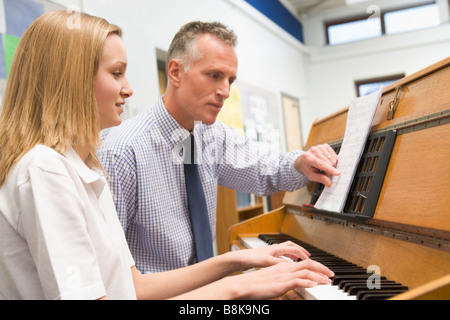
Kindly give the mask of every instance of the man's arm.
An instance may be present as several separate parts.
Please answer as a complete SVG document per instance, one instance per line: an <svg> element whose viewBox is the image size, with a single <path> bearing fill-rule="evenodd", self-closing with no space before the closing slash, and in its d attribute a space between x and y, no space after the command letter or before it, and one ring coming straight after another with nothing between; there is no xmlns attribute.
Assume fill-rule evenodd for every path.
<svg viewBox="0 0 450 320"><path fill-rule="evenodd" d="M324 145L314 146L295 160L295 168L302 173L311 181L321 183L328 187L331 187L331 183L330 176L339 176L340 172L336 168L338 161L338 156L332 148L327 144L322 144Z"/></svg>
<svg viewBox="0 0 450 320"><path fill-rule="evenodd" d="M98 152L98 157L106 172L108 181L116 208L118 216L124 230L127 228L129 219L134 215L136 205L136 178L135 161L133 152L129 150L119 154L108 149L104 149Z"/></svg>
<svg viewBox="0 0 450 320"><path fill-rule="evenodd" d="M217 171L219 184L232 189L264 196L280 191L293 191L305 186L311 181L329 184L330 180L327 176L338 175L335 168L337 164L337 156L330 146L324 145L312 148L306 152L299 150L288 153L283 153L269 146L254 142L240 136L232 129L219 123L215 129L216 148L219 153Z"/></svg>

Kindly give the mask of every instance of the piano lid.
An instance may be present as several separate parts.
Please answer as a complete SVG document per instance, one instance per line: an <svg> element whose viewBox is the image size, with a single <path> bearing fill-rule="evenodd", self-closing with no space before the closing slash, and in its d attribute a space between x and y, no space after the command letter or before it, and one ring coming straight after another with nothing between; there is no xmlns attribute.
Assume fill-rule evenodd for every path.
<svg viewBox="0 0 450 320"><path fill-rule="evenodd" d="M376 133L397 130L397 135L386 170L373 217L366 221L366 224L383 226L450 240L450 142L448 138L450 134L450 57L401 80L385 88L374 118L371 133ZM306 148L322 143L335 143L342 139L345 132L346 115L348 108L313 123ZM304 214L321 214L304 206L310 204L316 185L314 183L305 188L286 194L283 200L283 205L301 210ZM397 105L394 113L390 112L393 105Z"/></svg>

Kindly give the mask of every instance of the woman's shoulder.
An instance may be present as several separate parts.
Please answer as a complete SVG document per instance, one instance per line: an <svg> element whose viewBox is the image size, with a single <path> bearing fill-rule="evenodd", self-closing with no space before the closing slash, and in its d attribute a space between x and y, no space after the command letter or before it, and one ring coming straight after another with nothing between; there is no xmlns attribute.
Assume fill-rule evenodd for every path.
<svg viewBox="0 0 450 320"><path fill-rule="evenodd" d="M37 145L30 150L19 160L14 169L18 175L25 179L28 175L30 170L34 170L35 169L51 173L63 175L67 172L67 162L64 156L59 153L53 149L49 147L42 145Z"/></svg>

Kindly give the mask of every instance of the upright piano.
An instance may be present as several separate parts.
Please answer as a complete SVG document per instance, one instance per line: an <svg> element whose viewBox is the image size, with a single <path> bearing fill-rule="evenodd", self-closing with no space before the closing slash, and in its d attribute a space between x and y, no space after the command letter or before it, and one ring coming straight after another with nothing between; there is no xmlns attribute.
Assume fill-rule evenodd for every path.
<svg viewBox="0 0 450 320"><path fill-rule="evenodd" d="M353 283L340 282L338 275L343 267L336 267L336 278L331 286L310 291L301 289L293 291L282 297L292 299L337 299L341 298L362 299L366 298L411 300L420 299L450 299L450 57L384 88L375 114L369 137L389 133L394 135L381 179L378 175L378 188L369 213L353 209L359 205L350 204L350 194L343 214L327 212L313 208L314 200L320 192L320 185L313 183L297 191L284 194L283 207L235 225L229 229L230 248L234 250L272 244L286 240L296 241L313 252L318 252L318 260L324 255L343 264L347 263L364 272L357 272ZM311 129L305 150L313 146L325 143L335 146L342 142L346 127L348 107L338 112L315 122ZM366 184L359 186L355 182L357 194L365 200ZM359 168L362 172L372 170L362 156ZM336 295L318 293L321 289L337 291ZM379 286L370 285L375 278ZM387 290L379 283L387 283ZM360 291L347 291L359 287Z"/></svg>

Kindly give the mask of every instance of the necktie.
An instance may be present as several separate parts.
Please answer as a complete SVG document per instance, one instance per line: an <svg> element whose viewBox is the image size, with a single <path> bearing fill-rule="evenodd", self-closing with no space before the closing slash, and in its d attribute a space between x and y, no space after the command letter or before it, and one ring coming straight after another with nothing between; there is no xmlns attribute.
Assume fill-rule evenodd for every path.
<svg viewBox="0 0 450 320"><path fill-rule="evenodd" d="M205 198L198 170L198 166L195 162L195 153L194 148L195 144L194 135L190 135L190 148L185 148L190 150L190 157L187 151L186 156L187 158L184 165L186 189L188 200L188 209L190 214L191 224L193 232L196 250L197 261L200 262L213 256L212 242L212 238Z"/></svg>

